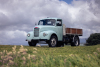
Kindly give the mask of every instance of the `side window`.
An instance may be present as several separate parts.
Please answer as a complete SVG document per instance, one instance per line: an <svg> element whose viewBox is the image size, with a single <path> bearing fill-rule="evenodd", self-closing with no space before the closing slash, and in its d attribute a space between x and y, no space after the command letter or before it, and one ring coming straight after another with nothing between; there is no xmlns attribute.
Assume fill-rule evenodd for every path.
<svg viewBox="0 0 100 67"><path fill-rule="evenodd" d="M56 26L57 25L58 26L62 26L62 20L58 19L57 22Z"/></svg>
<svg viewBox="0 0 100 67"><path fill-rule="evenodd" d="M43 21L41 21L40 20L39 25L43 25Z"/></svg>

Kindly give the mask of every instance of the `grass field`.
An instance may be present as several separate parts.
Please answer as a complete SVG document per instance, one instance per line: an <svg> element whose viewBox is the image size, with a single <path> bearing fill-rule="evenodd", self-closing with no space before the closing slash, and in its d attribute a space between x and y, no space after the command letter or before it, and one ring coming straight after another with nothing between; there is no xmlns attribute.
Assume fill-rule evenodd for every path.
<svg viewBox="0 0 100 67"><path fill-rule="evenodd" d="M0 67L100 67L100 45L90 46L86 46L70 47L72 46L58 47L52 48L45 46L47 47L43 46L45 47L38 47L22 46L23 45L19 46L5 45L0 45Z"/></svg>

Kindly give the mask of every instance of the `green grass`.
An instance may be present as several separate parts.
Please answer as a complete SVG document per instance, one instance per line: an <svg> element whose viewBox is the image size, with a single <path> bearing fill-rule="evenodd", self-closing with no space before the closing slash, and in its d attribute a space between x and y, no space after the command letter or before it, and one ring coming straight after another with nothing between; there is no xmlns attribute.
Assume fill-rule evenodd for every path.
<svg viewBox="0 0 100 67"><path fill-rule="evenodd" d="M18 46L6 45L0 45L0 67L2 66L3 67L16 67L14 66L19 67L100 67L100 45L90 46L86 46L70 47L72 46L59 47L51 48L47 46L39 47L22 46Z"/></svg>

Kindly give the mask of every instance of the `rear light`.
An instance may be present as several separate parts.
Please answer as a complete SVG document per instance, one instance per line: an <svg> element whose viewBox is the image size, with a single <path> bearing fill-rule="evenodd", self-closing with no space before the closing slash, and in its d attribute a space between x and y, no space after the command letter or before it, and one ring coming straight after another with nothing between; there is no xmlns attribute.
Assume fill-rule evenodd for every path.
<svg viewBox="0 0 100 67"><path fill-rule="evenodd" d="M39 27L34 27L37 28Z"/></svg>

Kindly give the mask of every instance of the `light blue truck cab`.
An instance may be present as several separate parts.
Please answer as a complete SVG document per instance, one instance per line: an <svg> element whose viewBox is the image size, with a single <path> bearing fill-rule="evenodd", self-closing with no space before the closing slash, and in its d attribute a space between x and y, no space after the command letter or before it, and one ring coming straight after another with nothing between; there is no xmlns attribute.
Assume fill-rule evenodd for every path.
<svg viewBox="0 0 100 67"><path fill-rule="evenodd" d="M45 18L47 19L43 19L39 20L38 25L33 28L33 31L29 32L28 32L27 36L26 41L28 41L29 46L36 46L36 42L37 43L40 41L46 41L44 42L48 43L49 47L64 46L64 38L66 40L63 35L63 28L62 19L56 18Z"/></svg>

